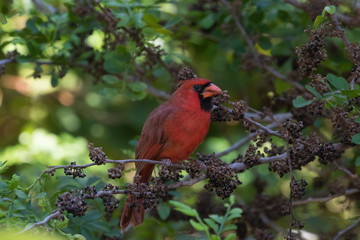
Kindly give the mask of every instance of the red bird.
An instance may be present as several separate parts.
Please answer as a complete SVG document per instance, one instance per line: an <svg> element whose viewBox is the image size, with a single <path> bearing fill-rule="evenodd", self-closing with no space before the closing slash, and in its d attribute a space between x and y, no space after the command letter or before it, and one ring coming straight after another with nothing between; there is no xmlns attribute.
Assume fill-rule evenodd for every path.
<svg viewBox="0 0 360 240"><path fill-rule="evenodd" d="M152 111L148 117L143 127L141 135L136 148L136 159L149 159L154 160L169 159L173 162L181 161L186 159L204 139L209 129L211 117L212 102L211 97L221 94L221 89L206 79L197 78L188 80L181 81L177 90L173 93L168 101L162 104ZM143 199L136 199L136 196L129 195L126 202L121 218L120 225L123 231L131 222L133 227L140 225L144 219L144 208L142 204ZM140 176L140 182L149 183L155 164L136 163L136 171ZM130 209L129 205L134 201L136 206L140 206L140 209L135 207Z"/></svg>

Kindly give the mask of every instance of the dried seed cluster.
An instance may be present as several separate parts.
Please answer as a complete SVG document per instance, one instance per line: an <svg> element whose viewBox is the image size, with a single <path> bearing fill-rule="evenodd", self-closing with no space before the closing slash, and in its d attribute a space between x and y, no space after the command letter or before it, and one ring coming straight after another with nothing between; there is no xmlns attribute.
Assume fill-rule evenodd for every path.
<svg viewBox="0 0 360 240"><path fill-rule="evenodd" d="M323 31L315 30L310 30L309 41L301 47L301 50L298 46L296 49L296 53L298 56L298 64L300 68L303 75L306 76L313 75L315 71L322 61L326 59L327 57L324 41L325 36Z"/></svg>
<svg viewBox="0 0 360 240"><path fill-rule="evenodd" d="M110 195L101 195L100 197L103 201L103 203L105 207L105 211L109 213L113 213L114 211L118 206L119 200L115 198L114 198L112 194L108 194ZM118 186L114 186L111 184L106 184L104 188L105 191L114 191L119 190L119 188Z"/></svg>
<svg viewBox="0 0 360 240"><path fill-rule="evenodd" d="M61 212L67 211L69 213L73 214L74 217L79 216L84 216L86 212L88 207L86 201L77 193L73 190L70 192L66 192L58 196L58 198L56 204L58 208Z"/></svg>
<svg viewBox="0 0 360 240"><path fill-rule="evenodd" d="M238 178L237 174L231 170L228 164L223 162L218 158L216 158L215 153L211 155L201 155L200 158L202 159L207 158L204 162L206 166L206 171L205 173L209 180L207 184L203 187L209 191L215 191L217 195L223 199L228 198L231 194L241 182Z"/></svg>
<svg viewBox="0 0 360 240"><path fill-rule="evenodd" d="M184 177L181 173L181 170L177 168L173 167L171 167L171 163L172 162L168 161L163 164L159 173L159 177L161 180L161 181L165 182L168 180L172 180L176 182L180 180L180 179Z"/></svg>
<svg viewBox="0 0 360 240"><path fill-rule="evenodd" d="M226 89L223 93L213 98L213 104L217 107L212 110L212 112L211 117L212 121L219 121L221 122L235 120L233 121L238 121L244 118L244 114L247 110L247 106L245 102L240 100L240 101L233 103L234 102L229 102L230 97L227 92ZM228 103L232 105L232 109L227 108L222 104L227 103Z"/></svg>
<svg viewBox="0 0 360 240"><path fill-rule="evenodd" d="M260 157L263 157L264 155L265 154L261 154L260 151L256 150L259 149L253 145L250 145L247 150L244 159L244 164L249 168L250 168L259 164L260 162Z"/></svg>
<svg viewBox="0 0 360 240"><path fill-rule="evenodd" d="M297 122L296 120L292 119L287 119L287 121L280 126L279 125L279 130L280 134L284 136L288 141L289 144L293 144L297 142L297 138L298 140L302 135L302 131L304 127L302 121Z"/></svg>
<svg viewBox="0 0 360 240"><path fill-rule="evenodd" d="M185 169L186 171L190 176L192 178L200 177L205 169L205 165L202 161L192 160L184 163ZM197 156L199 159L200 154L198 152Z"/></svg>
<svg viewBox="0 0 360 240"><path fill-rule="evenodd" d="M102 147L94 147L94 145L93 143L89 143L88 147L89 151L89 156L90 158L95 164L100 165L105 164L107 160L107 157L105 153L103 152Z"/></svg>
<svg viewBox="0 0 360 240"><path fill-rule="evenodd" d="M68 166L64 167L64 171L65 175L72 175L74 179L75 178L77 177L84 178L86 175L81 168L75 167L76 166L76 162L74 161L75 162L70 162L72 163Z"/></svg>
<svg viewBox="0 0 360 240"><path fill-rule="evenodd" d="M116 167L110 168L108 170L108 177L112 179L120 178L122 177L122 173L124 169L124 164L119 164L115 166Z"/></svg>
<svg viewBox="0 0 360 240"><path fill-rule="evenodd" d="M180 81L185 80L196 78L198 78L195 72L190 66L186 66L186 67L180 69L177 76L178 76L178 80Z"/></svg>
<svg viewBox="0 0 360 240"><path fill-rule="evenodd" d="M305 188L307 185L307 183L305 179L303 178L300 179L302 180L297 180L293 179L291 180L290 185L291 197L294 198L301 199L305 194Z"/></svg>

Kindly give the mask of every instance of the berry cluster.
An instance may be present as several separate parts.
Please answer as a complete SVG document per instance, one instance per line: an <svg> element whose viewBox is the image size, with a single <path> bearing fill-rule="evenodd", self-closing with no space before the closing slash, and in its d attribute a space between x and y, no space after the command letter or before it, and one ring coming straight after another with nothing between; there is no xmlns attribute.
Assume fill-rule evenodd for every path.
<svg viewBox="0 0 360 240"><path fill-rule="evenodd" d="M74 217L79 216L84 216L86 212L88 207L86 202L81 195L72 190L71 192L66 192L58 196L58 198L56 204L58 208L61 212L67 211L69 213L73 214Z"/></svg>
<svg viewBox="0 0 360 240"><path fill-rule="evenodd" d="M201 161L193 160L191 160L184 163L184 164L186 172L190 175L191 178L195 178L201 176L203 171L204 169L205 171L205 164ZM197 158L200 159L201 159L202 155L203 154L197 153Z"/></svg>
<svg viewBox="0 0 360 240"><path fill-rule="evenodd" d="M313 75L314 72L323 60L325 60L327 57L324 41L325 36L323 31L310 30L309 41L304 45L303 45L301 49L298 46L296 49L296 53L298 56L298 64L300 68L303 75L306 76Z"/></svg>
<svg viewBox="0 0 360 240"><path fill-rule="evenodd" d="M94 147L94 145L93 143L89 143L88 147L89 151L89 156L90 158L95 164L100 165L105 164L107 159L107 157L105 153L103 152L102 147Z"/></svg>
<svg viewBox="0 0 360 240"><path fill-rule="evenodd" d="M238 178L237 174L231 170L228 164L223 162L218 158L216 158L215 154L211 154L213 155L201 155L202 158L206 156L207 160L204 162L206 166L206 171L205 173L209 180L207 184L203 187L209 191L215 191L217 195L223 199L228 198L237 186L241 184L241 182Z"/></svg>
<svg viewBox="0 0 360 240"><path fill-rule="evenodd" d="M337 151L333 143L327 143L321 145L319 150L318 153L318 157L319 162L325 165L332 162L336 159L340 157L341 153Z"/></svg>
<svg viewBox="0 0 360 240"><path fill-rule="evenodd" d="M89 187L90 186L86 186L84 189L84 191L86 198L90 199L94 199L97 193L97 190L95 186Z"/></svg>
<svg viewBox="0 0 360 240"><path fill-rule="evenodd" d="M280 126L279 125L279 130L280 134L284 136L288 141L289 144L293 144L297 142L297 138L298 140L302 135L302 129L304 128L302 120L298 122L293 119L287 119L287 121Z"/></svg>
<svg viewBox="0 0 360 240"><path fill-rule="evenodd" d="M112 168L109 168L108 171L108 177L112 179L120 178L122 177L122 173L124 169L124 164L118 164L118 165Z"/></svg>
<svg viewBox="0 0 360 240"><path fill-rule="evenodd" d="M257 147L253 146L255 145L250 145L247 150L244 159L244 164L249 168L250 168L259 164L260 162L260 157L263 157L264 155L265 154L261 154L260 151L257 151Z"/></svg>
<svg viewBox="0 0 360 240"><path fill-rule="evenodd" d="M181 173L181 170L177 168L173 167L171 167L171 163L170 161L166 161L161 167L161 169L159 173L159 177L161 181L165 182L168 180L172 180L176 182L180 180L180 179L184 177Z"/></svg>
<svg viewBox="0 0 360 240"><path fill-rule="evenodd" d="M212 121L219 121L221 122L235 120L233 121L238 121L244 118L244 114L247 110L247 106L245 102L240 100L240 101L233 103L234 102L229 102L230 97L227 92L228 91L224 91L219 95L213 98L213 104L217 107L212 110L212 112L211 117ZM223 105L225 103L229 103L233 106L231 110Z"/></svg>
<svg viewBox="0 0 360 240"><path fill-rule="evenodd" d="M109 213L115 212L114 211L118 206L119 200L113 197L112 194L108 194L110 195L101 195L100 197L103 201L103 203L105 207L105 211ZM112 184L108 184L104 186L104 190L107 191L114 191L119 190L119 187L117 186L113 186Z"/></svg>
<svg viewBox="0 0 360 240"><path fill-rule="evenodd" d="M185 80L196 78L198 78L195 72L194 71L190 66L186 66L186 67L180 69L177 76L178 76L178 80L180 81Z"/></svg>
<svg viewBox="0 0 360 240"><path fill-rule="evenodd" d="M76 162L74 161L75 162L70 162L72 163L68 166L64 167L64 171L65 175L72 175L74 179L75 178L77 177L84 178L86 175L81 168L76 167Z"/></svg>
<svg viewBox="0 0 360 240"><path fill-rule="evenodd" d="M302 180L297 180L293 179L291 180L290 185L291 197L294 198L301 199L305 194L305 188L307 185L307 183L305 179L303 178L300 179Z"/></svg>

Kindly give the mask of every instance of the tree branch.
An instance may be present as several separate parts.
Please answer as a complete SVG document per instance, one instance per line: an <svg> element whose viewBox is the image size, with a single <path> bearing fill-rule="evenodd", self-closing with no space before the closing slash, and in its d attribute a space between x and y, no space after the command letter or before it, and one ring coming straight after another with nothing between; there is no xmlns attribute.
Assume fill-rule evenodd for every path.
<svg viewBox="0 0 360 240"><path fill-rule="evenodd" d="M236 12L231 6L227 0L221 0L221 1L228 10L232 17L238 30L239 30L241 34L247 43L247 44L254 59L256 64L260 67L266 70L274 76L279 78L289 83L298 89L302 91L306 89L300 84L296 82L292 81L291 81L284 75L279 72L275 69L269 66L261 60L257 51L255 50L254 45L244 28L240 22Z"/></svg>
<svg viewBox="0 0 360 240"><path fill-rule="evenodd" d="M18 233L22 233L27 231L33 228L44 225L48 222L53 219L57 219L61 217L62 215L60 211L57 211L53 213L48 216L43 220L39 222L33 224L27 227Z"/></svg>
<svg viewBox="0 0 360 240"><path fill-rule="evenodd" d="M360 224L360 217L358 220L343 230L337 233L337 234L333 239L333 240L337 240L344 236L347 233L356 227L356 226Z"/></svg>
<svg viewBox="0 0 360 240"><path fill-rule="evenodd" d="M338 193L330 196L322 197L310 197L306 199L302 200L293 201L293 206L299 206L311 203L324 203L336 198L343 196L351 195L359 192L360 190L358 189L347 189L346 191L342 193Z"/></svg>

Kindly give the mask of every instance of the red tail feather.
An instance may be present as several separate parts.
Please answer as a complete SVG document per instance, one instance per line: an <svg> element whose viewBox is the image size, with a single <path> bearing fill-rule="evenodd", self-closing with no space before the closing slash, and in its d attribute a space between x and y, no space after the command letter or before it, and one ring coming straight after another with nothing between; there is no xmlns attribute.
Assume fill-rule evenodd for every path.
<svg viewBox="0 0 360 240"><path fill-rule="evenodd" d="M144 220L144 214L145 210L143 204L143 199L137 199L137 197L133 195L129 195L127 198L122 214L120 222L120 226L123 231L124 231L126 227L130 224L134 227L141 225ZM155 166L152 164L146 164L142 169L139 174L141 176L140 181L141 182L149 183L151 178L152 172Z"/></svg>

